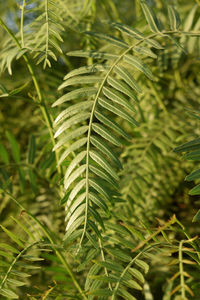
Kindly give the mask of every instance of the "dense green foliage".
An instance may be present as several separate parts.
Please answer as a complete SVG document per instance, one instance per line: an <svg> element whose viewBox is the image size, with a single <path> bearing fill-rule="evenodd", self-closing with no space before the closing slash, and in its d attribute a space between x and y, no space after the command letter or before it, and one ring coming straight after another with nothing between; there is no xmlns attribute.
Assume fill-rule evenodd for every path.
<svg viewBox="0 0 200 300"><path fill-rule="evenodd" d="M200 190L200 171L193 163L200 160L199 113L200 79L200 1L100 0L24 0L18 1L9 0L0 2L0 69L1 73L0 90L0 199L0 299L46 299L175 300L200 299L200 283L199 279L200 261L198 230L200 215L198 210Z"/></svg>

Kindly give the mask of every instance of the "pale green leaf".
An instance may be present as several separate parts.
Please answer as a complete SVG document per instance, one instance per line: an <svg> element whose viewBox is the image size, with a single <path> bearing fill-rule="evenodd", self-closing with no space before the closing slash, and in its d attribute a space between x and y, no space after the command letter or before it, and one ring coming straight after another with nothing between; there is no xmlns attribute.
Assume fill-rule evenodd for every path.
<svg viewBox="0 0 200 300"><path fill-rule="evenodd" d="M84 98L88 97L95 94L97 91L98 90L94 87L83 87L85 88L80 88L72 91L64 95L57 100L52 106L53 107L57 106L64 103L64 102L79 98L81 99Z"/></svg>
<svg viewBox="0 0 200 300"><path fill-rule="evenodd" d="M128 96L133 99L137 101L135 95L130 90L126 84L121 81L112 78L108 78L108 83L115 89L108 87L104 87L103 90L104 95L113 101L123 106L129 110L134 113L137 111L135 109L123 95L115 90L116 89L120 91Z"/></svg>
<svg viewBox="0 0 200 300"><path fill-rule="evenodd" d="M100 121L105 125L109 127L119 134L120 135L127 139L130 139L131 138L130 135L127 134L116 122L109 118L105 116L102 112L96 111L95 114L96 118Z"/></svg>
<svg viewBox="0 0 200 300"><path fill-rule="evenodd" d="M120 75L121 79L122 79L134 90L138 93L141 93L142 91L140 87L138 85L136 81L136 79L135 81L133 77L124 67L116 66L115 66L114 70L119 77Z"/></svg>
<svg viewBox="0 0 200 300"><path fill-rule="evenodd" d="M80 205L73 213L67 224L66 231L68 231L68 230L75 221L81 216L85 209L86 205L85 203L84 203Z"/></svg>
<svg viewBox="0 0 200 300"><path fill-rule="evenodd" d="M103 154L107 155L108 159L109 157L111 161L113 161L121 170L122 168L122 166L120 161L118 157L102 138L95 136L91 136L90 139L92 144L100 150Z"/></svg>
<svg viewBox="0 0 200 300"><path fill-rule="evenodd" d="M150 27L153 32L160 32L161 30L159 23L153 10L146 2L145 0L140 0L141 6L143 10L145 17Z"/></svg>
<svg viewBox="0 0 200 300"><path fill-rule="evenodd" d="M82 147L87 141L87 137L83 137L85 138L82 138L78 140L69 146L64 152L61 156L59 160L58 165L60 165L66 158L70 153Z"/></svg>
<svg viewBox="0 0 200 300"><path fill-rule="evenodd" d="M9 290L4 288L0 290L0 294L5 297L9 299L9 298L12 299L19 299L18 295L15 293L10 289Z"/></svg>
<svg viewBox="0 0 200 300"><path fill-rule="evenodd" d="M102 60L106 59L108 60L111 59L117 59L118 57L118 55L104 52L89 51L83 50L80 50L76 51L68 52L67 55L77 57L84 57L88 58L90 57L96 59L104 59Z"/></svg>
<svg viewBox="0 0 200 300"><path fill-rule="evenodd" d="M129 273L142 283L144 283L145 280L144 277L141 272L134 268L129 268L128 271Z"/></svg>
<svg viewBox="0 0 200 300"><path fill-rule="evenodd" d="M89 194L89 199L94 203L100 208L103 209L107 214L108 212L108 207L104 201L102 200L103 199L96 194L91 192Z"/></svg>
<svg viewBox="0 0 200 300"><path fill-rule="evenodd" d="M84 159L86 155L86 151L83 151L81 152L77 155L76 156L71 162L68 168L67 169L66 174L65 172L64 182L66 182L69 176L76 166Z"/></svg>
<svg viewBox="0 0 200 300"><path fill-rule="evenodd" d="M123 58L124 62L125 62L131 65L135 68L144 73L150 80L154 80L154 79L153 75L151 71L141 60L136 57L132 55L125 55Z"/></svg>
<svg viewBox="0 0 200 300"><path fill-rule="evenodd" d="M99 167L94 166L91 164L90 163L89 168L90 170L99 177L100 177L106 181L110 184L116 189L120 188L119 187L117 183L113 179L106 171L105 173L105 170L98 166Z"/></svg>
<svg viewBox="0 0 200 300"><path fill-rule="evenodd" d="M103 98L99 98L99 102L98 103L103 107L107 109L115 114L120 117L132 124L138 126L138 125L137 121L124 110L123 109L118 107L115 105L111 104L111 102L104 98L103 100Z"/></svg>
<svg viewBox="0 0 200 300"><path fill-rule="evenodd" d="M79 84L91 84L100 83L98 82L102 81L102 77L98 76L78 76L68 79L61 84L58 89L59 90L67 87L67 86Z"/></svg>
<svg viewBox="0 0 200 300"><path fill-rule="evenodd" d="M181 23L180 17L178 13L174 7L170 5L168 7L168 13L170 24L171 31L172 30L178 30Z"/></svg>
<svg viewBox="0 0 200 300"><path fill-rule="evenodd" d="M86 125L81 127L75 129L75 130L70 131L62 137L54 147L52 151L54 151L59 148L63 145L71 140L72 140L80 136L85 133L88 129L88 125L87 127Z"/></svg>
<svg viewBox="0 0 200 300"><path fill-rule="evenodd" d="M123 299L128 300L137 300L137 299L124 289L120 288L117 290L117 294L121 296Z"/></svg>
<svg viewBox="0 0 200 300"><path fill-rule="evenodd" d="M64 80L66 80L72 77L85 74L89 73L90 75L90 73L103 72L108 68L108 66L101 64L92 64L92 65L80 67L80 68L70 71L64 78Z"/></svg>
<svg viewBox="0 0 200 300"><path fill-rule="evenodd" d="M56 132L54 136L56 138L67 129L71 127L76 124L86 120L90 117L91 114L87 112L84 112L80 113L72 117L63 123Z"/></svg>
<svg viewBox="0 0 200 300"><path fill-rule="evenodd" d="M114 179L119 180L117 173L115 171L110 165L107 161L101 154L96 151L92 150L90 150L89 154L92 159L100 166L106 170Z"/></svg>
<svg viewBox="0 0 200 300"><path fill-rule="evenodd" d="M115 89L109 88L109 90L114 90L117 93L118 97L123 98L124 101L121 101L121 105L125 105L129 107L127 108L134 112L136 112L133 106L131 105L130 104L125 97L121 94L122 93L138 102L137 96L135 94L129 87L127 84L120 80L113 78L110 75L107 80L107 81L111 87L112 86ZM120 92L118 92L113 89L119 90L118 91ZM104 89L107 89L105 86Z"/></svg>
<svg viewBox="0 0 200 300"><path fill-rule="evenodd" d="M97 123L93 123L92 125L92 129L101 136L105 139L107 140L113 144L117 146L120 146L121 144L120 140L113 135L109 133L107 129L102 125Z"/></svg>
<svg viewBox="0 0 200 300"><path fill-rule="evenodd" d="M106 35L106 34L90 32L86 32L86 33L95 37L99 39L97 40L104 40L111 44L114 48L116 46L120 48L127 49L128 47L128 45L123 41L113 36Z"/></svg>
<svg viewBox="0 0 200 300"><path fill-rule="evenodd" d="M70 176L64 180L64 187L66 191L72 183L80 176L82 175L82 174L86 169L86 165L83 165L79 167L73 172L72 172Z"/></svg>
<svg viewBox="0 0 200 300"><path fill-rule="evenodd" d="M84 101L70 106L66 109L61 112L55 120L54 122L54 126L59 124L60 122L69 117L70 117L79 112L83 112L85 110L89 108L93 105L94 101Z"/></svg>

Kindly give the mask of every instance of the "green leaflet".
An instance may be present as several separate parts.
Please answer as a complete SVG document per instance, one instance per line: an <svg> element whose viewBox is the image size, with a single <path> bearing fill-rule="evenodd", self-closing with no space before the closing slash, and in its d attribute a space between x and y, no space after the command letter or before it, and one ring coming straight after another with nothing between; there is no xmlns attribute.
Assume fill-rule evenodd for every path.
<svg viewBox="0 0 200 300"><path fill-rule="evenodd" d="M97 234L96 235L100 240L101 238L101 234L99 230L98 229L97 225L92 221L88 220L87 222L89 226L93 231L93 232Z"/></svg>
<svg viewBox="0 0 200 300"><path fill-rule="evenodd" d="M197 3L196 6L195 4L192 10L191 9L184 23L183 28L185 32L186 30L186 32L190 30L192 27L192 26L196 12L198 8L198 7Z"/></svg>
<svg viewBox="0 0 200 300"><path fill-rule="evenodd" d="M132 117L124 110L122 108L118 108L118 107L111 104L109 100L108 102L107 99L99 98L99 102L98 103L103 107L109 110L120 117L126 120L130 123L136 126L138 126L138 124L136 120Z"/></svg>
<svg viewBox="0 0 200 300"><path fill-rule="evenodd" d="M85 137L83 138L82 138L78 140L69 146L64 152L61 156L58 163L60 165L66 158L70 153L80 148L87 142L87 138Z"/></svg>
<svg viewBox="0 0 200 300"><path fill-rule="evenodd" d="M137 299L124 289L120 288L117 290L117 294L121 296L123 299L128 300L137 300Z"/></svg>
<svg viewBox="0 0 200 300"><path fill-rule="evenodd" d="M184 157L183 155L184 159L197 161L200 160L200 150L195 150L197 151L193 151L184 155Z"/></svg>
<svg viewBox="0 0 200 300"><path fill-rule="evenodd" d="M82 84L91 84L98 83L102 81L102 77L98 76L75 76L75 77L68 79L61 84L58 89L59 90L67 87L71 85Z"/></svg>
<svg viewBox="0 0 200 300"><path fill-rule="evenodd" d="M189 142L183 144L183 145L177 147L172 151L177 152L183 152L193 150L199 149L200 147L200 138L196 138L198 139L195 139Z"/></svg>
<svg viewBox="0 0 200 300"><path fill-rule="evenodd" d="M52 151L54 151L59 148L63 145L71 140L80 136L85 133L88 129L88 126L84 125L86 126L78 127L77 129L73 130L66 134L65 135L64 137L60 139L56 145L54 147Z"/></svg>
<svg viewBox="0 0 200 300"><path fill-rule="evenodd" d="M9 162L9 156L7 151L3 145L1 143L0 145L0 156L2 160L5 164L8 164Z"/></svg>
<svg viewBox="0 0 200 300"><path fill-rule="evenodd" d="M146 2L145 0L140 0L141 6L142 8L147 21L150 27L153 32L160 32L161 30L159 23L154 12L151 8Z"/></svg>
<svg viewBox="0 0 200 300"><path fill-rule="evenodd" d="M24 244L22 243L21 239L19 239L17 235L14 234L14 233L7 229L2 225L0 225L0 226L5 233L17 244L21 247L24 248Z"/></svg>
<svg viewBox="0 0 200 300"><path fill-rule="evenodd" d="M76 166L84 159L86 155L86 151L83 151L79 153L71 162L65 174L64 182L66 182L69 176Z"/></svg>
<svg viewBox="0 0 200 300"><path fill-rule="evenodd" d="M13 286L17 286L17 287L21 286L26 285L26 283L15 279L11 279L9 278L8 277L7 282Z"/></svg>
<svg viewBox="0 0 200 300"><path fill-rule="evenodd" d="M115 22L116 23L112 22L111 25L119 30L124 33L130 36L139 40L143 39L144 37L144 35L136 29L134 29L127 25Z"/></svg>
<svg viewBox="0 0 200 300"><path fill-rule="evenodd" d="M66 230L67 232L69 228L70 231L71 228L69 227L73 227L73 225L77 219L81 218L82 220L81 216L85 209L86 205L84 202L83 204L82 204L76 209L75 210L69 220L67 224Z"/></svg>
<svg viewBox="0 0 200 300"><path fill-rule="evenodd" d="M200 169L197 169L199 170L194 171L188 175L186 176L185 180L188 181L192 181L200 178Z"/></svg>
<svg viewBox="0 0 200 300"><path fill-rule="evenodd" d="M178 30L181 23L180 17L178 13L174 7L170 5L168 7L168 13L170 24L171 31L172 30Z"/></svg>
<svg viewBox="0 0 200 300"><path fill-rule="evenodd" d="M97 209L95 208L97 207L92 206L94 207L89 206L89 212L93 217L93 218L95 221L95 223L91 222L94 223L92 224L96 226L97 229L95 231L94 226L93 227L92 225L92 230L93 228L96 233L98 230L97 236L98 234L101 239L101 234L98 233L100 233L97 226L94 224L97 223L98 223L103 230L104 232L105 230L104 222L103 220L100 214L99 214Z"/></svg>
<svg viewBox="0 0 200 300"><path fill-rule="evenodd" d="M6 131L6 134L9 141L11 145L12 153L14 159L16 163L19 163L20 161L20 149L19 145L16 140L12 133L11 133L8 131Z"/></svg>
<svg viewBox="0 0 200 300"><path fill-rule="evenodd" d="M137 259L135 260L135 264L144 270L145 274L147 274L149 270L149 265L145 262L143 260Z"/></svg>
<svg viewBox="0 0 200 300"><path fill-rule="evenodd" d="M103 199L96 194L91 192L89 194L89 199L94 203L100 208L102 209L107 213L109 212L107 204L102 200Z"/></svg>
<svg viewBox="0 0 200 300"><path fill-rule="evenodd" d="M146 39L145 41L145 35L136 29L134 27L134 29L127 25L115 22L116 23L112 22L111 25L119 30L125 34L126 34L138 40L144 40L144 42L157 49L163 49L163 47L155 40L151 38L152 39Z"/></svg>
<svg viewBox="0 0 200 300"><path fill-rule="evenodd" d="M93 123L92 125L92 129L101 136L105 139L112 143L113 144L117 146L120 146L121 144L120 140L113 135L111 135L103 125L97 123Z"/></svg>
<svg viewBox="0 0 200 300"><path fill-rule="evenodd" d="M123 67L117 66L115 66L114 70L117 75L121 77L121 79L122 79L134 90L138 93L141 93L142 91L141 89L137 83L134 79L132 75Z"/></svg>
<svg viewBox="0 0 200 300"><path fill-rule="evenodd" d="M103 181L101 181L98 179L99 180L92 178L90 180L89 178L89 183L92 188L96 190L96 191L107 199L109 200L112 196L113 195L109 194L109 192L102 184Z"/></svg>
<svg viewBox="0 0 200 300"><path fill-rule="evenodd" d="M107 268L109 270L114 271L119 273L119 274L123 272L124 269L119 262L112 261L107 259L104 263L104 261L96 261L96 265L97 264L100 266Z"/></svg>
<svg viewBox="0 0 200 300"><path fill-rule="evenodd" d="M65 178L64 183L64 188L67 190L72 183L86 170L86 165L83 165L79 167L72 173L71 174L68 178Z"/></svg>
<svg viewBox="0 0 200 300"><path fill-rule="evenodd" d="M90 276L95 275L100 271L101 267L101 266L96 265L98 264L94 264L90 269L87 275L87 278L85 282L85 290L88 290L93 280L91 280Z"/></svg>
<svg viewBox="0 0 200 300"><path fill-rule="evenodd" d="M199 222L200 220L200 210L198 210L198 211L195 215L192 220L192 222Z"/></svg>
<svg viewBox="0 0 200 300"><path fill-rule="evenodd" d="M33 164L35 159L36 149L36 143L35 136L33 135L31 135L29 143L28 156L28 162L29 164Z"/></svg>
<svg viewBox="0 0 200 300"><path fill-rule="evenodd" d="M95 290L91 290L89 293L89 295L102 296L106 296L107 297L112 296L112 291L107 290L103 289L97 289Z"/></svg>
<svg viewBox="0 0 200 300"><path fill-rule="evenodd" d="M7 298L14 299L19 299L18 295L15 293L10 289L9 290L4 288L0 290L0 294L3 296Z"/></svg>
<svg viewBox="0 0 200 300"><path fill-rule="evenodd" d="M79 112L81 112L89 108L93 105L94 101L84 101L70 106L66 109L61 112L55 120L54 122L54 126L58 125L61 122L67 118L70 117Z"/></svg>
<svg viewBox="0 0 200 300"><path fill-rule="evenodd" d="M99 33L90 32L86 32L86 33L95 37L99 39L104 40L111 44L111 45L116 46L121 48L126 49L128 48L128 44L127 44L123 41L113 36L111 36Z"/></svg>
<svg viewBox="0 0 200 300"><path fill-rule="evenodd" d="M90 65L89 65L78 68L69 72L64 78L64 80L66 80L75 76L86 74L90 73L103 72L107 70L108 66L101 64L96 64L98 63Z"/></svg>
<svg viewBox="0 0 200 300"><path fill-rule="evenodd" d="M127 254L125 254L127 253L121 250L116 248L106 247L106 251L112 255L113 256L124 262L130 262L131 260L131 256Z"/></svg>
<svg viewBox="0 0 200 300"><path fill-rule="evenodd" d="M84 113L80 113L72 117L63 123L56 132L54 136L56 138L67 129L71 127L71 126L86 120L90 117L91 114L87 112L82 112Z"/></svg>
<svg viewBox="0 0 200 300"><path fill-rule="evenodd" d="M80 88L70 92L64 95L57 100L52 106L53 107L57 106L64 103L64 102L79 98L85 98L95 94L97 91L97 89L93 87L83 87L85 88Z"/></svg>
<svg viewBox="0 0 200 300"><path fill-rule="evenodd" d="M134 51L139 54L140 54L151 57L156 59L157 57L157 55L150 49L146 47L138 46L136 47L134 47L133 50Z"/></svg>
<svg viewBox="0 0 200 300"><path fill-rule="evenodd" d="M125 105L126 103L127 108L133 112L137 112L136 111L132 105L130 105L130 104L124 96L123 98L123 95L120 94L122 93L129 97L137 102L138 101L136 96L129 87L127 84L122 81L115 78L112 78L110 75L107 80L108 84L114 88L115 89L119 91L120 92L116 92L119 96L121 95L121 97L126 101L122 102L121 100L121 105ZM106 89L106 87L103 88Z"/></svg>
<svg viewBox="0 0 200 300"><path fill-rule="evenodd" d="M91 136L90 139L92 144L96 147L103 153L112 161L121 169L122 169L122 166L120 160L119 161L118 157L113 151L102 138L95 136ZM97 114L96 115L97 117Z"/></svg>
<svg viewBox="0 0 200 300"><path fill-rule="evenodd" d="M96 59L109 59L107 60L113 59L117 59L118 57L118 55L104 52L89 51L83 50L80 50L76 51L68 52L67 55L71 56L80 57L84 57L88 58L90 57Z"/></svg>
<svg viewBox="0 0 200 300"><path fill-rule="evenodd" d="M83 193L73 202L73 204L69 206L67 204L66 207L67 214L65 220L66 221L68 220L79 205L82 204L85 199L86 195L87 194Z"/></svg>
<svg viewBox="0 0 200 300"><path fill-rule="evenodd" d="M117 183L113 179L106 171L99 166L97 167L91 164L90 163L89 169L95 174L106 181L110 184L116 189L120 188L119 187Z"/></svg>
<svg viewBox="0 0 200 300"><path fill-rule="evenodd" d="M84 186L86 181L85 178L83 179L77 184L76 185L72 190L69 195L67 204L68 206L69 207L74 199L83 187Z"/></svg>
<svg viewBox="0 0 200 300"><path fill-rule="evenodd" d="M189 191L189 194L192 195L200 195L200 184L198 184L198 185L194 187L194 188Z"/></svg>
<svg viewBox="0 0 200 300"><path fill-rule="evenodd" d="M144 283L145 280L144 277L141 272L134 268L129 268L128 271L131 275L135 277L136 279L142 283Z"/></svg>
<svg viewBox="0 0 200 300"><path fill-rule="evenodd" d="M113 101L123 106L129 110L134 113L136 112L135 108L129 102L122 94L115 90L116 89L124 93L131 98L133 98L135 101L135 94L134 96L132 95L133 93L128 89L127 88L123 82L121 82L118 80L110 78L108 78L108 83L115 89L108 87L104 87L103 90L104 95Z"/></svg>
<svg viewBox="0 0 200 300"><path fill-rule="evenodd" d="M125 62L131 65L135 68L137 69L146 75L150 80L154 80L154 79L153 75L151 71L141 60L136 57L132 55L128 55L130 54L123 56L124 63Z"/></svg>
<svg viewBox="0 0 200 300"><path fill-rule="evenodd" d="M5 249L14 253L17 253L18 255L19 252L20 251L15 248L9 245L4 243L0 243L0 248Z"/></svg>
<svg viewBox="0 0 200 300"><path fill-rule="evenodd" d="M106 170L115 180L119 180L119 178L116 172L115 171L101 154L96 151L92 150L90 150L89 154L92 159L100 166Z"/></svg>
<svg viewBox="0 0 200 300"><path fill-rule="evenodd" d="M131 138L130 135L129 135L114 121L105 116L102 112L98 111L96 111L95 114L96 118L100 121L105 125L112 129L116 132L121 136L125 138L125 139L129 139ZM121 143L123 143L122 140Z"/></svg>
<svg viewBox="0 0 200 300"><path fill-rule="evenodd" d="M64 237L64 240L67 240L70 236L83 222L85 218L85 216L80 216L80 217L76 219L67 231Z"/></svg>

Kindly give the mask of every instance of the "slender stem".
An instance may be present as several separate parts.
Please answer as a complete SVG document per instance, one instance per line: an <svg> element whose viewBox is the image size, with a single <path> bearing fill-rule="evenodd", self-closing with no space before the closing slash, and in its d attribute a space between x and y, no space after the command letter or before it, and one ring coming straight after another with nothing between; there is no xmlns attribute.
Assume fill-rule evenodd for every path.
<svg viewBox="0 0 200 300"><path fill-rule="evenodd" d="M46 27L46 41L45 54L45 58L44 67L45 69L46 65L48 59L48 55L49 41L49 23L48 8L48 0L46 0L45 3L45 11Z"/></svg>
<svg viewBox="0 0 200 300"><path fill-rule="evenodd" d="M54 240L48 231L41 223L38 219L27 210L26 209L22 204L18 202L16 198L14 197L8 192L4 190L1 190L6 194L24 211L39 225L45 235L48 239L51 244L51 246L54 251L61 262L67 271L71 278L75 286L83 298L81 299L87 300L87 298L78 282L73 273L64 256L60 250L55 247L55 242Z"/></svg>
<svg viewBox="0 0 200 300"><path fill-rule="evenodd" d="M38 101L34 101L40 105L40 108L50 135L51 141L53 146L56 144L55 141L53 133L53 128L52 121L46 106L37 78L34 70L30 60L27 54L23 54L23 57L26 63L28 69L32 78L37 94L38 98ZM22 49L20 44L18 40L11 30L9 29L3 21L4 20L0 19L0 24L11 37L15 42L19 49ZM55 150L56 161L57 163L57 170L60 175L62 171L60 166L58 164L59 159L57 150L56 152Z"/></svg>
<svg viewBox="0 0 200 300"><path fill-rule="evenodd" d="M24 30L23 32L24 24L24 11L26 4L26 0L23 0L23 3L21 7L20 5L21 13L21 21L20 26L21 42L21 47L23 48L25 47L24 42Z"/></svg>
<svg viewBox="0 0 200 300"><path fill-rule="evenodd" d="M99 243L100 250L103 263L104 261L105 263L105 258L103 249L101 241L101 239L98 239ZM104 267L104 270L107 277L109 277L109 275L106 267ZM112 287L110 281L108 284L109 289L112 291Z"/></svg>
<svg viewBox="0 0 200 300"><path fill-rule="evenodd" d="M180 278L181 294L181 295L183 298L184 300L185 298L185 290L184 275L183 264L182 249L183 243L184 241L182 240L179 245L179 262Z"/></svg>

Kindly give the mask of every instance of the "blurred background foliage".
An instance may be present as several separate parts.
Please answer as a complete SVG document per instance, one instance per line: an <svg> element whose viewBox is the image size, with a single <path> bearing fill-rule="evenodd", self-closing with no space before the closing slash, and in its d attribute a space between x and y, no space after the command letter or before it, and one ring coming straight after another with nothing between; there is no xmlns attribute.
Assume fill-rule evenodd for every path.
<svg viewBox="0 0 200 300"><path fill-rule="evenodd" d="M157 224L156 217L165 221L175 213L192 236L198 234L198 226L191 221L198 209L200 201L198 196L189 196L188 191L193 187L193 182L184 182L185 176L194 169L194 161L186 161L172 151L174 147L199 136L200 131L199 122L190 116L189 110L199 110L200 84L200 38L181 37L180 42L185 51L174 47L174 43L163 43L165 50L159 52L158 59L149 61L157 79L154 83L138 74L136 78L143 92L139 94L139 100L137 120L141 125L137 128L124 125L132 137L131 143L119 153L123 168L120 174L120 189L124 202L117 203L114 212L115 216L123 215L123 222L143 222L152 228ZM15 45L4 29L0 28L0 136L0 184L7 189L26 208L53 232L58 240L62 239L65 228L64 219L64 210L61 201L60 183L63 177L57 172L55 154L52 150L52 145L48 130L41 113L42 104L37 102L37 95L29 72L20 53L14 51ZM65 56L68 51L79 49L106 49L107 45L90 35L86 35L84 31L111 33L123 38L123 34L113 31L105 21L121 22L138 29L143 32L147 31L145 20L138 2L131 0L56 0L56 8L52 3L51 34L48 51L42 56L39 49L46 49L46 41L44 31L45 17L42 13L45 5L43 1L27 1L24 10L24 49L31 59L52 123L60 108L51 108L52 103L63 94L57 89L68 72L85 64L85 59ZM56 280L62 281L62 272L55 276L54 267L58 273L61 268L51 255L41 254L46 260L39 275L33 268L32 290L22 287L20 299L54 299L59 293L56 286ZM172 0L168 4L175 5L181 16L183 30L200 31L200 1ZM16 36L20 37L21 15L24 1L0 1L0 16ZM13 222L11 215L20 220L26 217L7 194L1 194L0 211L0 223L17 235L19 229ZM148 280L155 298L160 300L165 279L160 269L160 278L156 277L160 262L158 258L159 263L154 262ZM156 0L148 3L153 6L163 24L168 24L166 1ZM45 294L49 287L43 288L44 282L54 287L56 295L45 298ZM0 241L7 241L6 232L0 231ZM67 294L67 289L66 294L57 299L79 299ZM64 280L70 285L70 280L66 275ZM152 299L140 295L141 299ZM168 273L167 262L164 269ZM77 275L81 278L83 270ZM34 297L24 295L39 295Z"/></svg>

